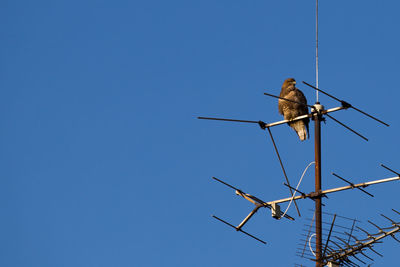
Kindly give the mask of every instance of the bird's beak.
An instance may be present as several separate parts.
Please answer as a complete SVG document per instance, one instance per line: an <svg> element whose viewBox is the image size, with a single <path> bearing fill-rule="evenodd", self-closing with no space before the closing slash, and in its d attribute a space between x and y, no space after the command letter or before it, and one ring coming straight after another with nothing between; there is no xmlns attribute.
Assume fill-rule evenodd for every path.
<svg viewBox="0 0 400 267"><path fill-rule="evenodd" d="M294 81L293 83L295 86L296 82L296 81Z"/></svg>

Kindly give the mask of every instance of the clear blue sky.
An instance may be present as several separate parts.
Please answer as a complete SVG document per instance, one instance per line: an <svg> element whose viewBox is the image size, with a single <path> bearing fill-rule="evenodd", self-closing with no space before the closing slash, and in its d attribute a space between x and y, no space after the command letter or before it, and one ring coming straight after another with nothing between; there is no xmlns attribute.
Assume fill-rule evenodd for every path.
<svg viewBox="0 0 400 267"><path fill-rule="evenodd" d="M5 0L0 3L0 126L0 213L0 265L10 267L59 267L258 266L289 266L302 261L294 255L306 217L311 217L312 200L304 200L298 204L305 215L294 222L275 221L266 209L259 211L244 229L269 242L265 246L211 218L212 213L236 224L252 209L252 205L210 178L216 176L267 201L287 197L288 192L270 141L259 126L198 120L196 116L211 116L265 121L270 122L280 120L276 100L262 95L264 91L278 95L283 80L289 76L315 84L314 46L315 2L294 0L274 1L203 0L139 1L13 1ZM392 124L389 129L349 109L335 116L370 138L367 143L330 120L323 127L323 188L342 186L343 182L329 174L334 171L355 182L393 177L378 165L380 162L400 171L398 134L400 130L398 109L400 44L398 12L400 5L397 1L328 1L320 0L320 87ZM325 201L325 211L359 219L365 229L374 230L366 223L368 219L385 226L378 213L393 215L390 208L400 209L398 194L400 187L398 182L369 188L375 199L357 191L337 193ZM273 129L291 182L296 183L305 167L313 158L313 140L300 143L291 128L284 125ZM400 245L393 240L386 240L375 248L386 257L375 256L377 266L395 266ZM301 191L313 191L313 169L304 178ZM311 104L315 101L314 91L298 83ZM337 103L323 96L320 101L327 107L336 107ZM292 207L288 214L296 216Z"/></svg>

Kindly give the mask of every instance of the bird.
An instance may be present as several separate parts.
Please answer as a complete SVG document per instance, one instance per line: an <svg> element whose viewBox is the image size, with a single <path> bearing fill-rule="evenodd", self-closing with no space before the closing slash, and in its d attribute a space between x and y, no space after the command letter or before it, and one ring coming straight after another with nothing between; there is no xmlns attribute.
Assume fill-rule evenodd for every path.
<svg viewBox="0 0 400 267"><path fill-rule="evenodd" d="M309 113L308 111L307 100L303 93L299 89L295 87L296 83L295 78L289 78L284 81L280 94L280 98L278 104L278 110L281 115L283 115L285 120L291 120L299 116L304 115ZM288 122L288 125L295 130L299 137L302 142L307 139L309 135L308 131L309 127L309 117L304 119L292 122ZM294 102L288 101L281 98L287 98L285 99L296 101Z"/></svg>

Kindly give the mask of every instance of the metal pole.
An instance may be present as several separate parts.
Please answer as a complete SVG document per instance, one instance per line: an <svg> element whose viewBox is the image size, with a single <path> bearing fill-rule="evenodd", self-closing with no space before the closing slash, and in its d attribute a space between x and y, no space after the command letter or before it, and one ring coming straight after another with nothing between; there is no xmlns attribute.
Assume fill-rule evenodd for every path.
<svg viewBox="0 0 400 267"><path fill-rule="evenodd" d="M315 192L321 192L321 117L322 119L320 112L317 112L314 117L315 127L315 135L314 133L315 139ZM315 199L315 219L316 225L315 223L316 233L316 267L322 267L322 220L321 195Z"/></svg>
<svg viewBox="0 0 400 267"><path fill-rule="evenodd" d="M314 117L315 125L315 181L315 192L321 192L321 119L322 117L319 110ZM322 210L321 195L315 199L315 203L316 241L316 267L322 267L322 229ZM316 80L317 88L319 88L319 68L318 37L319 28L318 27L318 0L316 0ZM319 95L317 90L316 97L316 104L319 104Z"/></svg>
<svg viewBox="0 0 400 267"><path fill-rule="evenodd" d="M316 0L316 87L319 88L319 63L318 46L318 26L318 0ZM316 102L319 102L319 95L317 90L316 95Z"/></svg>

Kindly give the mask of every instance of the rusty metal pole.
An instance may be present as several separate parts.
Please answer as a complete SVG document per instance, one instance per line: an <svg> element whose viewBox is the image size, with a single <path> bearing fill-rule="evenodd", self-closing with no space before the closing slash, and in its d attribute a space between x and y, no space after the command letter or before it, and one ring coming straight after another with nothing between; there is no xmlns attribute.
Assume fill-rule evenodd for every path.
<svg viewBox="0 0 400 267"><path fill-rule="evenodd" d="M314 137L315 135L315 193L319 193L321 190L321 124L322 116L319 111L324 109L317 101L315 106L317 111L314 116L315 130ZM322 219L321 196L318 196L315 200L315 212L316 244L316 267L322 267Z"/></svg>

